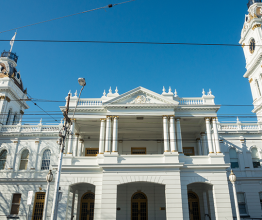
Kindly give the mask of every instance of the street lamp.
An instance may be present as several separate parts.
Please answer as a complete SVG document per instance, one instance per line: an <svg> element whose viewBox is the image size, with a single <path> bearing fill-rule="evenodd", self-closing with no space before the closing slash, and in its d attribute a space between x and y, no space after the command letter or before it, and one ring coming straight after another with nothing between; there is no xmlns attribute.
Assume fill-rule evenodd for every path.
<svg viewBox="0 0 262 220"><path fill-rule="evenodd" d="M68 130L71 123L71 121L69 117L68 116L69 107L70 99L70 94L68 94L67 105L66 110L63 114L64 116L64 123L63 130L59 133L60 139L59 137L58 143L61 147L60 148L60 152L58 165L56 181L55 186L54 196L53 205L52 209L51 220L56 220L57 218L58 207L59 187L61 173L63 154L65 146L65 141L66 137L69 132ZM73 118L74 118L75 111L83 89L86 84L86 82L84 78L80 78L79 77L78 82L82 88L80 92L79 96L74 109Z"/></svg>
<svg viewBox="0 0 262 220"><path fill-rule="evenodd" d="M47 185L45 200L43 214L43 218L41 219L46 220L47 207L48 203L49 190L50 186L50 182L52 182L53 178L53 174L51 170L49 170L49 172L46 177Z"/></svg>
<svg viewBox="0 0 262 220"><path fill-rule="evenodd" d="M231 174L229 175L229 179L231 182L233 186L233 194L235 203L235 207L237 218L237 220L240 220L240 216L239 211L238 202L236 190L235 185L236 180L236 176L231 169Z"/></svg>

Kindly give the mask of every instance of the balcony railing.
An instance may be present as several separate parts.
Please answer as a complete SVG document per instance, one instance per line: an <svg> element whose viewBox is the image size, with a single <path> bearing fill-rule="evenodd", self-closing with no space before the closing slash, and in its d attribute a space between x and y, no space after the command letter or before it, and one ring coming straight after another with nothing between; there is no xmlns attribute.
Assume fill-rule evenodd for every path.
<svg viewBox="0 0 262 220"><path fill-rule="evenodd" d="M247 3L248 9L252 4L261 2L261 0L249 0L248 5Z"/></svg>
<svg viewBox="0 0 262 220"><path fill-rule="evenodd" d="M20 132L24 133L41 132L59 132L62 126L61 124L59 125L4 125L0 126L0 133L5 133Z"/></svg>
<svg viewBox="0 0 262 220"><path fill-rule="evenodd" d="M13 60L17 63L18 57L16 54L8 51L3 51L1 55L1 57L7 57Z"/></svg>
<svg viewBox="0 0 262 220"><path fill-rule="evenodd" d="M262 125L257 123L244 123L238 122L240 123L218 123L218 131L255 131L262 130Z"/></svg>

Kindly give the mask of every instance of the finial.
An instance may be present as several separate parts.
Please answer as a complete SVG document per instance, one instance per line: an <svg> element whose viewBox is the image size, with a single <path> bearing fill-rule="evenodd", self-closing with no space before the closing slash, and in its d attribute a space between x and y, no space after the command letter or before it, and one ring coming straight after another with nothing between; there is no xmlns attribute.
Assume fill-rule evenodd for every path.
<svg viewBox="0 0 262 220"><path fill-rule="evenodd" d="M162 90L164 94L165 92L166 91L164 85Z"/></svg>
<svg viewBox="0 0 262 220"><path fill-rule="evenodd" d="M179 96L177 94L177 92L176 88L174 93L175 97Z"/></svg>
<svg viewBox="0 0 262 220"><path fill-rule="evenodd" d="M239 123L240 122L238 116L237 119L237 123Z"/></svg>
<svg viewBox="0 0 262 220"><path fill-rule="evenodd" d="M202 91L202 95L205 96L205 90L203 89Z"/></svg>
<svg viewBox="0 0 262 220"><path fill-rule="evenodd" d="M109 94L112 94L112 90L110 85Z"/></svg>
<svg viewBox="0 0 262 220"><path fill-rule="evenodd" d="M77 89L74 95L75 95L76 98L77 96Z"/></svg>
<svg viewBox="0 0 262 220"><path fill-rule="evenodd" d="M68 94L72 95L71 90L69 90Z"/></svg>
<svg viewBox="0 0 262 220"><path fill-rule="evenodd" d="M115 93L118 93L118 90L116 86Z"/></svg>
<svg viewBox="0 0 262 220"><path fill-rule="evenodd" d="M22 121L22 119L21 117L18 124L21 125Z"/></svg>
<svg viewBox="0 0 262 220"><path fill-rule="evenodd" d="M104 89L103 96L106 96L106 93Z"/></svg>
<svg viewBox="0 0 262 220"><path fill-rule="evenodd" d="M61 118L60 125L64 124L63 123L63 118Z"/></svg>
<svg viewBox="0 0 262 220"><path fill-rule="evenodd" d="M169 93L172 93L172 90L170 85L169 88Z"/></svg>
<svg viewBox="0 0 262 220"><path fill-rule="evenodd" d="M212 95L211 89L209 89L208 95Z"/></svg>
<svg viewBox="0 0 262 220"><path fill-rule="evenodd" d="M41 117L39 125L42 125L42 119Z"/></svg>

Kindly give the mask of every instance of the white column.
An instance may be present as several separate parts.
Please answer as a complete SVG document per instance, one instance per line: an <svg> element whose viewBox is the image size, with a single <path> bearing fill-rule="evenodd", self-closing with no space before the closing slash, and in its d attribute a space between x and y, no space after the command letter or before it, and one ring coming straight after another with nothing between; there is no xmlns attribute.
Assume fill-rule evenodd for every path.
<svg viewBox="0 0 262 220"><path fill-rule="evenodd" d="M179 153L183 153L182 140L181 128L180 123L180 119L178 119L180 118L176 119L176 125L177 137L178 151Z"/></svg>
<svg viewBox="0 0 262 220"><path fill-rule="evenodd" d="M73 140L73 148L74 146L73 151L73 156L77 156L77 150L78 144L79 134L77 133L76 132Z"/></svg>
<svg viewBox="0 0 262 220"><path fill-rule="evenodd" d="M169 146L169 142L168 127L168 120L167 116L163 116L163 126L164 142L164 152L170 152Z"/></svg>
<svg viewBox="0 0 262 220"><path fill-rule="evenodd" d="M15 153L14 151L13 158L13 167L12 165L13 171L16 171L16 159L20 160L18 159L20 158L17 158L18 145L18 141L13 141L14 145ZM11 167L11 162L10 165Z"/></svg>
<svg viewBox="0 0 262 220"><path fill-rule="evenodd" d="M99 147L99 154L103 154L104 153L105 141L105 123L106 119L102 118L103 119L99 119L101 120L100 131Z"/></svg>
<svg viewBox="0 0 262 220"><path fill-rule="evenodd" d="M71 131L71 133L69 137L68 146L68 150L67 154L72 154L72 149L74 134L75 125L75 121L76 120L72 119L72 123L70 131Z"/></svg>
<svg viewBox="0 0 262 220"><path fill-rule="evenodd" d="M174 116L170 116L170 148L171 152L178 152L176 141L175 126L175 121Z"/></svg>
<svg viewBox="0 0 262 220"><path fill-rule="evenodd" d="M74 211L75 203L75 199L76 191L74 191L72 201L71 213L71 217L70 220L74 219ZM75 217L75 219L76 219L76 218Z"/></svg>
<svg viewBox="0 0 262 220"><path fill-rule="evenodd" d="M201 147L203 147L201 145L200 138L197 138L196 141L197 141L198 155L202 155L202 151Z"/></svg>
<svg viewBox="0 0 262 220"><path fill-rule="evenodd" d="M207 195L207 193L205 192L203 192L203 196L204 210L205 213L203 214L208 214L209 216L208 208Z"/></svg>
<svg viewBox="0 0 262 220"><path fill-rule="evenodd" d="M113 135L112 148L112 152L118 152L118 118L119 118L118 116L114 116L113 127Z"/></svg>
<svg viewBox="0 0 262 220"><path fill-rule="evenodd" d="M210 153L214 153L213 147L212 144L211 130L210 127L210 120L209 118L205 118L206 124L207 141L209 151L209 155Z"/></svg>
<svg viewBox="0 0 262 220"><path fill-rule="evenodd" d="M79 191L77 189L75 192L74 198L75 196L74 201L74 205L73 214L74 218L72 219L77 219L78 211L78 207L79 203L78 205L79 197L78 199L79 195L78 196Z"/></svg>
<svg viewBox="0 0 262 220"><path fill-rule="evenodd" d="M82 139L79 140L78 149L78 156L85 156L84 153L82 155L84 144L84 140Z"/></svg>
<svg viewBox="0 0 262 220"><path fill-rule="evenodd" d="M213 128L215 140L216 149L216 153L221 153L220 145L219 140L218 134L217 123L217 119L215 118L213 118Z"/></svg>
<svg viewBox="0 0 262 220"><path fill-rule="evenodd" d="M206 133L204 132L201 133L201 137L202 151L203 155L207 155L208 153L207 140Z"/></svg>
<svg viewBox="0 0 262 220"><path fill-rule="evenodd" d="M108 116L107 119L106 129L106 133L105 148L105 152L110 152L111 150L111 116Z"/></svg>

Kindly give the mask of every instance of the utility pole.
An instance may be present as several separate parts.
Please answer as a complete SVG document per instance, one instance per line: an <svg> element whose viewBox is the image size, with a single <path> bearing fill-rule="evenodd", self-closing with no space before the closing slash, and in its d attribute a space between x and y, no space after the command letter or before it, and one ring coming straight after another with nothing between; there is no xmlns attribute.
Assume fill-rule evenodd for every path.
<svg viewBox="0 0 262 220"><path fill-rule="evenodd" d="M57 219L58 205L59 187L61 172L61 168L62 164L63 154L65 147L65 140L67 135L69 131L69 127L71 122L69 117L68 116L69 107L70 99L70 93L68 93L68 96L66 109L63 114L64 118L64 123L62 131L60 131L59 135L60 137L58 143L60 146L60 152L58 168L57 173L56 181L55 186L55 190L53 204L51 218L51 220L55 220Z"/></svg>

